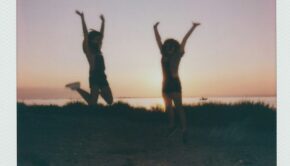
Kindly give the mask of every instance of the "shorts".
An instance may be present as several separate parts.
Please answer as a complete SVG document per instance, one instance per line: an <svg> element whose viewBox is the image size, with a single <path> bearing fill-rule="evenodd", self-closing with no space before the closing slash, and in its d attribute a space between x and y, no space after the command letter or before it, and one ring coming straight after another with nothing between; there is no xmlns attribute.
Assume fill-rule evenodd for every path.
<svg viewBox="0 0 290 166"><path fill-rule="evenodd" d="M93 73L90 72L89 80L90 88L93 89L97 89L102 88L108 86L109 86L109 84L107 80L106 76L103 72L103 74L99 74Z"/></svg>
<svg viewBox="0 0 290 166"><path fill-rule="evenodd" d="M166 79L163 81L162 92L163 93L167 94L172 93L181 93L181 83L179 78L168 78L170 79Z"/></svg>

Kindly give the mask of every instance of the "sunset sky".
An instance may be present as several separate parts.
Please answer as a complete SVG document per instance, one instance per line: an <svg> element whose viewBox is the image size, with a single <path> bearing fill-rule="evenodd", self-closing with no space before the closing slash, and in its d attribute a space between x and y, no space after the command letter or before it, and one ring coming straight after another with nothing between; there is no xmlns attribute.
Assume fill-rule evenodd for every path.
<svg viewBox="0 0 290 166"><path fill-rule="evenodd" d="M83 88L88 90L88 63L82 51L81 45L83 38L80 18L75 13L76 8L84 12L88 28L99 29L101 23L99 15L103 14L106 20L104 41L102 51L104 55L108 80L115 97L161 97L161 83L162 77L160 61L161 56L156 43L153 31L153 23L160 21L159 30L163 41L167 38L174 38L180 41L191 26L193 20L202 23L193 33L187 42L185 55L182 59L179 72L183 89L183 96L269 96L276 95L276 59L275 0L145 0L72 0L68 1L62 0L17 0L17 86L19 99L32 98L57 98L78 97L78 95L64 88L64 84L75 81L80 81Z"/></svg>

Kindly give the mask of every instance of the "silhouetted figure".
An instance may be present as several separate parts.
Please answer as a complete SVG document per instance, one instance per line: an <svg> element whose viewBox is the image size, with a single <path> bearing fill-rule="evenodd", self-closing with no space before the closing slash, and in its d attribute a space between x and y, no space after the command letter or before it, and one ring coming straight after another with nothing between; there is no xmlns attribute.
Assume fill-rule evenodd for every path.
<svg viewBox="0 0 290 166"><path fill-rule="evenodd" d="M83 46L83 50L87 58L89 65L89 74L90 94L84 90L80 88L80 83L78 82L70 83L65 86L69 88L78 92L84 99L89 105L93 105L97 103L99 94L100 94L107 103L108 104L113 104L113 98L111 90L105 74L105 68L104 59L101 51L103 36L104 38L104 24L105 20L102 14L100 17L102 23L100 31L92 30L88 32L85 21L83 12L75 11L81 18L84 37Z"/></svg>
<svg viewBox="0 0 290 166"><path fill-rule="evenodd" d="M187 133L186 116L182 107L182 96L181 85L178 72L180 61L184 54L184 50L186 42L189 37L195 28L201 24L197 23L193 23L192 27L187 33L180 44L174 39L168 39L162 44L161 38L157 28L159 23L158 21L154 26L154 31L157 43L161 52L162 56L161 61L163 76L162 95L165 103L166 109L167 114L168 112L169 120L169 126L168 137L174 134L176 130L175 122L174 121L175 117L173 109L173 102L177 112L179 113L179 117L181 122L183 141L185 144L187 141Z"/></svg>

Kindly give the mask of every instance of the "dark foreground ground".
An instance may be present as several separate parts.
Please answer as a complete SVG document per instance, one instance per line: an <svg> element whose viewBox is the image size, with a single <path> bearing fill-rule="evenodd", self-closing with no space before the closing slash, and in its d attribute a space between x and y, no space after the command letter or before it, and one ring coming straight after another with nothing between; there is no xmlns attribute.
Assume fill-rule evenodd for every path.
<svg viewBox="0 0 290 166"><path fill-rule="evenodd" d="M188 116L190 141L186 146L182 143L180 130L173 136L169 138L165 137L167 127L166 114L154 107L151 112L142 108L133 108L126 104L118 103L108 107L102 106L88 107L78 103L62 107L52 106L28 106L18 103L17 123L18 145L18 166L25 166L180 166L276 166L276 111L262 104L244 103L234 105L212 104L185 107Z"/></svg>

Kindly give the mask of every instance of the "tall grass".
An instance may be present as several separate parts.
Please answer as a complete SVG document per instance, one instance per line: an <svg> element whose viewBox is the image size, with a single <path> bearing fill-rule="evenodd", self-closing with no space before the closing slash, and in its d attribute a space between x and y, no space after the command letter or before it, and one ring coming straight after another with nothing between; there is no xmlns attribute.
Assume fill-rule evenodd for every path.
<svg viewBox="0 0 290 166"><path fill-rule="evenodd" d="M276 131L276 110L268 105L262 103L244 102L233 104L209 103L194 105L185 105L184 109L186 113L189 125L203 127L225 127L235 125L246 127L252 130L265 130ZM49 113L58 115L85 116L87 115L92 116L96 115L101 116L109 116L122 118L129 121L140 122L148 121L163 122L167 122L167 115L161 107L152 107L150 110L142 107L133 107L126 103L120 102L114 104L110 106L100 105L92 106L88 106L83 103L77 102L72 103L69 103L63 106L49 105L48 106L36 105L28 106L23 103L17 103L17 109L19 115L34 113L35 114Z"/></svg>

